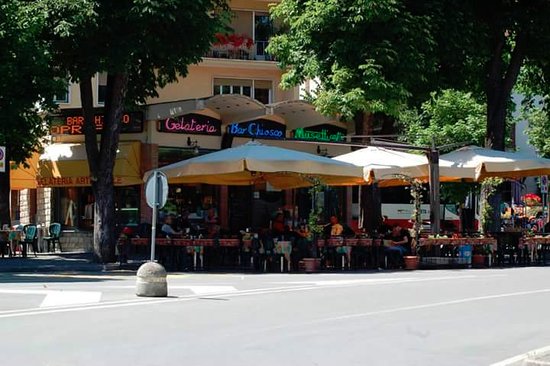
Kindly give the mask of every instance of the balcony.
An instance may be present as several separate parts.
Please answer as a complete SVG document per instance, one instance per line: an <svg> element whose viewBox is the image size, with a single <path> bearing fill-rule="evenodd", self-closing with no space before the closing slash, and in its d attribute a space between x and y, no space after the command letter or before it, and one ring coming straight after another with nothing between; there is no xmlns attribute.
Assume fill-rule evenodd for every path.
<svg viewBox="0 0 550 366"><path fill-rule="evenodd" d="M207 53L206 57L227 59L250 60L275 61L274 58L265 51L270 41L254 41L252 38L245 34L224 34L218 33L216 35L217 41L212 46L211 50Z"/></svg>

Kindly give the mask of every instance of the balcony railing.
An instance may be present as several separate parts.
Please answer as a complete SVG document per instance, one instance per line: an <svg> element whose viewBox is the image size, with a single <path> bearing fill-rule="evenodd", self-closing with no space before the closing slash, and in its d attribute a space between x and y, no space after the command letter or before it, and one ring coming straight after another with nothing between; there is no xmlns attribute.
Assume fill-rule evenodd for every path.
<svg viewBox="0 0 550 366"><path fill-rule="evenodd" d="M234 35L236 34L226 35L219 34L215 36L217 37L218 41L213 44L210 50L205 57L248 60L261 60L272 61L275 59L265 51L269 43L268 41L258 41L254 42L251 38L245 35Z"/></svg>

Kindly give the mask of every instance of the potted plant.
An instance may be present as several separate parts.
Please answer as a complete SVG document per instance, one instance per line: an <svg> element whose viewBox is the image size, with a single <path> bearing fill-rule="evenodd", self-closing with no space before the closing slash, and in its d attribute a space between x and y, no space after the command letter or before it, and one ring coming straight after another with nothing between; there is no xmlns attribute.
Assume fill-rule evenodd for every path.
<svg viewBox="0 0 550 366"><path fill-rule="evenodd" d="M485 245L477 245L473 247L472 258L472 266L480 268L481 267L485 267L487 262L487 257L490 252L490 249Z"/></svg>
<svg viewBox="0 0 550 366"><path fill-rule="evenodd" d="M322 212L322 208L315 204L317 195L324 189L322 183L319 178L307 177L312 185L308 192L311 196L312 202L312 208L309 214L307 223L308 239L312 244L310 256L312 257L303 259L305 272L311 273L317 271L320 266L320 260L317 255L318 247L317 242L322 236L324 226L319 223Z"/></svg>
<svg viewBox="0 0 550 366"><path fill-rule="evenodd" d="M420 257L417 253L417 245L422 227L421 210L421 206L423 194L422 195L423 187L421 181L404 175L398 175L397 177L408 182L410 186L411 203L413 204L413 209L411 217L413 225L411 231L412 240L411 241L411 251L410 255L406 255L403 257L404 261L404 268L407 270L411 270L418 269L420 262Z"/></svg>

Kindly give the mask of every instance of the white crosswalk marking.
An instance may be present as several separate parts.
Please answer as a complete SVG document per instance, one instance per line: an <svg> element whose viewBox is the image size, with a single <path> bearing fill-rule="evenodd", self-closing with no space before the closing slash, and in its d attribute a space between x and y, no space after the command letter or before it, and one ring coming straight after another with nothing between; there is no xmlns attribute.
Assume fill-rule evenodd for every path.
<svg viewBox="0 0 550 366"><path fill-rule="evenodd" d="M100 303L102 292L81 291L49 291L47 295L39 307L47 307L60 306L73 305Z"/></svg>
<svg viewBox="0 0 550 366"><path fill-rule="evenodd" d="M46 307L61 306L74 305L91 304L100 302L102 293L95 291L67 291L45 290L30 290L8 289L0 289L0 294L29 295L45 295L44 299L40 305L40 307Z"/></svg>

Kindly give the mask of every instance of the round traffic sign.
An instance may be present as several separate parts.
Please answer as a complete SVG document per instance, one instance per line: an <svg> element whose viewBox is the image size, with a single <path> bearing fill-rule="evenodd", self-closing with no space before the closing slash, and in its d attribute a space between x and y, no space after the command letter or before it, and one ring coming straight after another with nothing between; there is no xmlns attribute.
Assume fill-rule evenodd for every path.
<svg viewBox="0 0 550 366"><path fill-rule="evenodd" d="M146 184L146 188L145 192L147 204L152 208L156 207L161 209L166 204L168 195L168 183L166 175L162 171L155 170L148 178Z"/></svg>

